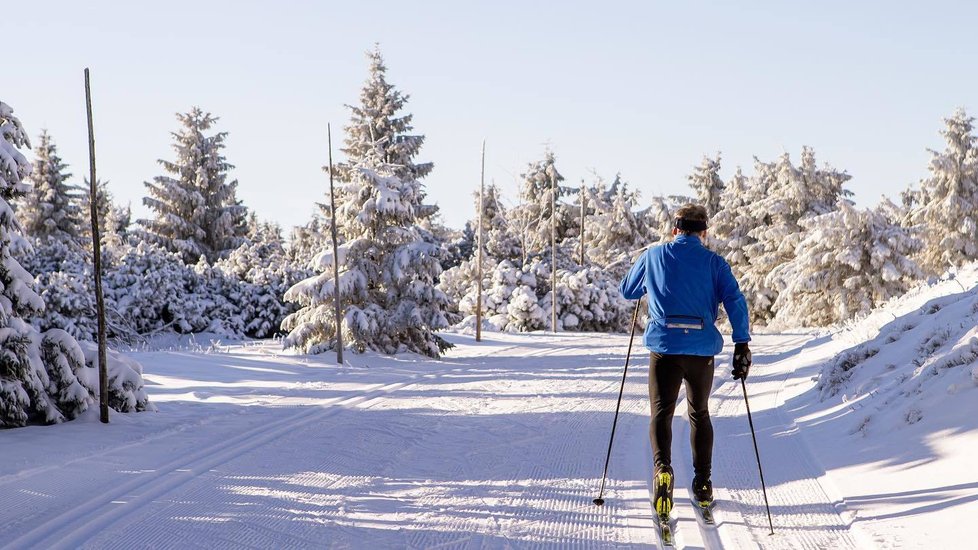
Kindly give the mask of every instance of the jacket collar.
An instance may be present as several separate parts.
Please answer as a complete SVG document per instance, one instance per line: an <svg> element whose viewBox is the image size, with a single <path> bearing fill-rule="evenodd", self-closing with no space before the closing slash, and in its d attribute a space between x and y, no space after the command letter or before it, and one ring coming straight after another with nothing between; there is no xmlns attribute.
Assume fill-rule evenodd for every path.
<svg viewBox="0 0 978 550"><path fill-rule="evenodd" d="M695 235L690 235L680 234L675 237L674 242L682 244L691 244L702 245L701 239Z"/></svg>

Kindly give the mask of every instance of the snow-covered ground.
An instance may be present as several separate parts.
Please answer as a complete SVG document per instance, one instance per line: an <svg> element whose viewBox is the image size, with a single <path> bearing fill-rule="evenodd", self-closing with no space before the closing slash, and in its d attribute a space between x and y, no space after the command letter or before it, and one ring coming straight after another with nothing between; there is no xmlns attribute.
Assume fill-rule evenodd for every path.
<svg viewBox="0 0 978 550"><path fill-rule="evenodd" d="M275 341L186 351L146 351L132 354L144 365L147 389L159 412L114 415L109 426L100 425L93 414L63 425L0 431L0 547L9 548L652 548L658 543L648 502L651 454L648 445L647 355L639 350L629 371L603 509L594 507L627 346L627 336L595 334L487 334L482 344L465 335L448 335L458 345L440 362L409 356L349 355L349 365L334 366L331 353L315 357L283 355ZM711 404L716 431L714 479L718 500L718 529L700 528L686 499L690 472L687 421L675 418L677 543L682 548L902 548L959 546L961 529L975 512L978 488L972 464L978 453L977 389L969 371L935 391L907 386L900 361L922 356L918 346L934 319L949 319L938 310L909 330L901 321L925 314L907 300L841 334L817 336L809 333L758 335L752 344L756 365L747 384L776 533L769 535L741 386L729 379L729 348L721 359ZM821 389L813 378L856 339L886 338L890 329L877 319L898 319L904 339L868 359L837 387ZM936 299L957 319L968 306L975 321L974 291L969 280L913 294L923 305ZM956 324L933 353L950 352L970 341ZM911 406L921 410L919 422L906 422Z"/></svg>

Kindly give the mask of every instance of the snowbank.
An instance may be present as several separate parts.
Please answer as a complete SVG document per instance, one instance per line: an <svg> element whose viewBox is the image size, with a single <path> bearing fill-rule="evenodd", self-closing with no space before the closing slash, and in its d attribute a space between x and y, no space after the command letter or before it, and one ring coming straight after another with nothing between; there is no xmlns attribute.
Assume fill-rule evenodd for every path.
<svg viewBox="0 0 978 550"><path fill-rule="evenodd" d="M973 428L978 428L978 419L973 416L973 405L978 397L978 262L964 267L941 280L915 288L902 297L892 300L863 319L854 323L834 338L841 347L848 346L824 365L816 386L822 400L839 399L858 414L849 415L849 433L884 434L908 425L926 422L929 430L961 427L960 421Z"/></svg>

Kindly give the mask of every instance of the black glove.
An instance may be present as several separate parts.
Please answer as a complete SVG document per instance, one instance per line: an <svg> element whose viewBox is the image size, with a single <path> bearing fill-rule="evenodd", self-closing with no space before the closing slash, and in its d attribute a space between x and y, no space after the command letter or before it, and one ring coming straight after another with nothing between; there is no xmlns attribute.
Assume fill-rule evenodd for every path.
<svg viewBox="0 0 978 550"><path fill-rule="evenodd" d="M734 380L746 379L752 363L752 355L747 343L735 343L732 364L732 375Z"/></svg>

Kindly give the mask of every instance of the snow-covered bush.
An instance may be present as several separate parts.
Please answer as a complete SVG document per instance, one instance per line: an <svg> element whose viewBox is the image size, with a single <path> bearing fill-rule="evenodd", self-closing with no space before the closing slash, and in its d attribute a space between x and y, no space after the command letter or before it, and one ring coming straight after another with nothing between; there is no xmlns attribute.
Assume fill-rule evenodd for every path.
<svg viewBox="0 0 978 550"><path fill-rule="evenodd" d="M150 402L144 386L142 366L134 360L115 350L106 349L106 361L108 378L109 406L115 410L121 412L156 411L155 406ZM92 342L81 342L79 346L82 353L83 363L86 367L78 377L80 382L85 386L93 397L98 394L98 349L96 344Z"/></svg>
<svg viewBox="0 0 978 550"><path fill-rule="evenodd" d="M167 331L183 333L204 331L208 326L204 314L205 305L200 302L196 293L197 277L193 267L184 264L180 255L175 252L168 252L153 244L142 242L135 246L127 246L119 252L117 264L106 270L104 279L109 326L115 336L127 338Z"/></svg>
<svg viewBox="0 0 978 550"><path fill-rule="evenodd" d="M630 302L622 297L618 290L619 281L600 268L590 267L576 271L558 270L557 293L558 329L573 331L620 332L627 330L631 311ZM549 293L542 298L540 305L546 318L550 320L552 300Z"/></svg>

